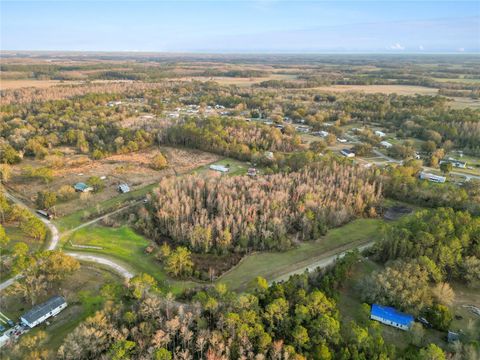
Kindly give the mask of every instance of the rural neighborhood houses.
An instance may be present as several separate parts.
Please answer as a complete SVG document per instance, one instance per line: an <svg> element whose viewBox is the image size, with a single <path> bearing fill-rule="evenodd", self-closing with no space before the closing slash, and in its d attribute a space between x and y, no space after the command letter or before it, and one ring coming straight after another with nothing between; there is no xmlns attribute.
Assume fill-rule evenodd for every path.
<svg viewBox="0 0 480 360"><path fill-rule="evenodd" d="M375 131L375 135L376 135L380 137L385 137L386 135L384 132L377 130Z"/></svg>
<svg viewBox="0 0 480 360"><path fill-rule="evenodd" d="M29 311L23 315L22 315L20 319L23 325L27 326L31 328L35 327L49 318L56 315L60 312L67 307L67 303L62 296L54 296L45 302L34 307Z"/></svg>
<svg viewBox="0 0 480 360"><path fill-rule="evenodd" d="M460 168L466 168L467 164L466 162L457 160L455 159L450 158L448 159L444 159L440 160L439 164L450 163L451 163L453 167Z"/></svg>
<svg viewBox="0 0 480 360"><path fill-rule="evenodd" d="M398 311L392 307L384 306L376 304L371 305L371 312L370 319L378 321L384 324L388 325L404 330L408 330L411 326L415 318L411 315L402 313Z"/></svg>
<svg viewBox="0 0 480 360"><path fill-rule="evenodd" d="M391 148L393 145L390 143L386 141L381 141L380 144L381 145L386 148Z"/></svg>

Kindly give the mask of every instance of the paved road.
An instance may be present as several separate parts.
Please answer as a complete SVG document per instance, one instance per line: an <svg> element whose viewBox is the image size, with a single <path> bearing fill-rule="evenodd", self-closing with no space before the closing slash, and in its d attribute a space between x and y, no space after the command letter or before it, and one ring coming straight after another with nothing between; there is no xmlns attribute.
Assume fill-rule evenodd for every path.
<svg viewBox="0 0 480 360"><path fill-rule="evenodd" d="M288 280L289 277L296 274L302 274L306 271L311 272L318 268L323 268L333 264L336 260L341 258L345 256L348 252L354 249L349 249L344 251L316 261L308 265L282 275L274 279L269 282L270 283ZM365 244L356 247L360 252L372 246L376 242L372 241Z"/></svg>

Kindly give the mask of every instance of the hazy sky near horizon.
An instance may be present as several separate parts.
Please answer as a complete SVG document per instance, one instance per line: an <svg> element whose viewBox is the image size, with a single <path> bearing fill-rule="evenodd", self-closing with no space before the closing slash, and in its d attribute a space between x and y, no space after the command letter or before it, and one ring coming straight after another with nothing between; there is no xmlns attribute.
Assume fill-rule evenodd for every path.
<svg viewBox="0 0 480 360"><path fill-rule="evenodd" d="M390 53L437 52L480 53L480 1L334 1L303 1L269 0L233 1L63 1L0 1L0 37L2 50L61 50L84 51L155 51L178 52L375 52Z"/></svg>

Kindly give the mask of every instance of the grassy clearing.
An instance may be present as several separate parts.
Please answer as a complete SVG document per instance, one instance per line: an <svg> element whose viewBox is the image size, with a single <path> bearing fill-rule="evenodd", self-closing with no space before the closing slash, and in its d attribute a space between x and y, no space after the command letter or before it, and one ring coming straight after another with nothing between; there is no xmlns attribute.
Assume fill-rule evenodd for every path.
<svg viewBox="0 0 480 360"><path fill-rule="evenodd" d="M275 279L282 275L303 267L309 264L340 251L347 245L354 244L362 244L378 238L379 234L378 228L384 221L377 219L358 219L342 227L330 230L327 235L315 241L303 243L291 250L282 252L257 253L248 256L237 266L220 278L218 281L227 284L230 289L237 290L241 290L245 289L249 282L257 276L261 276L269 280Z"/></svg>
<svg viewBox="0 0 480 360"><path fill-rule="evenodd" d="M145 254L144 249L152 243L142 236L134 232L131 228L124 226L117 228L109 228L96 225L92 225L81 229L70 235L65 246L66 249L78 252L80 251L105 255L115 261L122 264L128 269L136 273L148 273L161 283L166 285L171 292L178 293L185 288L195 284L192 282L186 281L184 282L168 279L162 267L156 260L152 254ZM71 246L71 244L101 247L103 249L83 249Z"/></svg>
<svg viewBox="0 0 480 360"><path fill-rule="evenodd" d="M99 217L104 213L111 211L113 211L126 205L131 201L139 200L155 187L158 184L154 183L125 194L120 194L117 196L102 202L90 206L85 209L78 211L54 221L58 227L60 232L63 232L69 230L78 226L85 222L84 218L89 215L94 214L98 214Z"/></svg>
<svg viewBox="0 0 480 360"><path fill-rule="evenodd" d="M229 166L230 170L227 174L229 176L246 175L247 171L250 166L248 162L244 162L230 158L225 158L221 160L204 166L200 168L193 171L193 173L201 175L206 175L218 172L209 169L209 165L216 165Z"/></svg>

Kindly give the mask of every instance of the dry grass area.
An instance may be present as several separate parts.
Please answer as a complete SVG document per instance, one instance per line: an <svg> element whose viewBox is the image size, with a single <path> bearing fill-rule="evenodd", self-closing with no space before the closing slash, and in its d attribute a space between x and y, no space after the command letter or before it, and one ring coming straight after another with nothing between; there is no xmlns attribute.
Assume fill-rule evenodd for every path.
<svg viewBox="0 0 480 360"><path fill-rule="evenodd" d="M413 95L417 94L424 95L437 95L438 91L437 89L419 86L403 85L333 85L331 86L327 86L315 87L314 89L319 91L332 92L350 92L354 91L368 93L379 93L390 94L395 93L401 95Z"/></svg>
<svg viewBox="0 0 480 360"><path fill-rule="evenodd" d="M288 81L295 80L296 76L295 75L279 74L272 74L271 76L265 77L241 78L243 77L224 77L220 76L204 77L185 77L177 79L183 81L200 81L204 82L209 81L213 81L218 83L221 85L235 85L241 87L249 87L255 84L270 80L281 80Z"/></svg>
<svg viewBox="0 0 480 360"><path fill-rule="evenodd" d="M63 85L70 84L74 84L78 82L72 81L46 80L35 80L31 79L17 80L6 80L2 79L0 82L0 90L15 89L25 88L32 87L43 89L62 84Z"/></svg>
<svg viewBox="0 0 480 360"><path fill-rule="evenodd" d="M71 186L78 182L86 182L90 176L107 177L104 181L105 187L103 191L94 194L81 196L77 192L70 201L60 202L56 207L57 216L63 216L106 200L118 195L117 186L121 183L127 183L133 191L158 181L164 176L182 174L204 165L217 161L220 158L216 155L195 150L181 149L169 147L159 147L128 154L113 155L102 160L93 160L84 155L72 154L71 149L63 149L63 157L52 157L41 160L24 159L22 164L13 168L13 175L9 186L26 199L33 202L38 192L46 189L57 192L63 185ZM22 171L25 166L40 167L49 167L54 169L54 179L46 185L43 181L27 179L22 175ZM151 168L150 164L154 156L161 152L167 158L169 166L165 169L159 171Z"/></svg>

